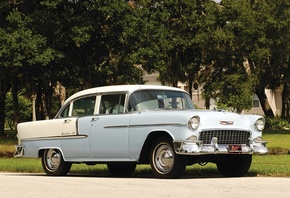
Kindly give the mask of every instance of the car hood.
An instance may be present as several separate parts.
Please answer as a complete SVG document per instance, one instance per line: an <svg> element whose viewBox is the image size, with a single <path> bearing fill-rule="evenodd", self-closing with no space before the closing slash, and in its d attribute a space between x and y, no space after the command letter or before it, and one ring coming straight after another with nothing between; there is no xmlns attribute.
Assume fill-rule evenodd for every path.
<svg viewBox="0 0 290 198"><path fill-rule="evenodd" d="M254 116L250 115L248 116L230 112L224 111L196 111L196 115L200 117L200 127L204 129L207 128L234 128L238 129L243 128L252 128L255 122L259 117L260 116Z"/></svg>
<svg viewBox="0 0 290 198"><path fill-rule="evenodd" d="M200 129L235 129L252 130L254 126L255 121L263 116L253 115L243 115L226 111L203 110L177 110L173 111L169 110L168 113L166 113L165 117L167 117L168 121L174 119L174 121L182 122L187 121L192 117L197 115L200 119ZM163 112L168 110L162 110L159 112ZM174 114L174 116L171 115ZM186 120L183 119L186 118Z"/></svg>

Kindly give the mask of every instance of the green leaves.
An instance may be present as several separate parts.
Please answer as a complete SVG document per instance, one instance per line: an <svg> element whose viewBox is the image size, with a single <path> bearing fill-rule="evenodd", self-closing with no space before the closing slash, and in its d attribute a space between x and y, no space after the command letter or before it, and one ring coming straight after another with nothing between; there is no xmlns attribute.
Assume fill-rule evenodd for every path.
<svg viewBox="0 0 290 198"><path fill-rule="evenodd" d="M148 72L158 71L160 75L159 80L164 84L176 86L178 82L185 82L190 88L193 81L197 81L204 86L203 91L206 99L213 98L218 99L219 105L226 105L238 111L250 108L250 101L254 91L262 93L265 87L276 87L283 84L285 92L290 82L288 78L290 71L289 67L290 33L290 2L286 0L274 1L223 0L221 5L217 4L211 0L154 1L146 0L139 1L101 0L71 0L67 1L59 0L23 0L10 5L5 1L0 4L0 63L1 79L7 83L6 75L19 77L23 86L32 88L42 94L47 94L47 84L58 81L67 87L81 89L96 86L112 84L139 83L141 70L138 65ZM227 87L229 83L232 88Z"/></svg>
<svg viewBox="0 0 290 198"><path fill-rule="evenodd" d="M52 56L48 56L47 50L44 49L46 44L46 38L40 35L34 34L28 25L30 23L31 19L20 12L16 10L12 10L7 17L8 27L4 29L0 29L1 38L0 39L1 44L0 51L0 59L1 61L0 66L13 67L21 67L28 64L31 65L38 63L38 64L42 64L46 65L54 58Z"/></svg>
<svg viewBox="0 0 290 198"><path fill-rule="evenodd" d="M231 74L223 77L224 81L220 82L220 86L216 86L216 90L220 90L219 91L216 96L217 104L217 106L224 105L231 108L232 110L241 113L243 109L244 110L248 110L252 108L253 89L253 82L249 76L248 79L245 75L235 74Z"/></svg>

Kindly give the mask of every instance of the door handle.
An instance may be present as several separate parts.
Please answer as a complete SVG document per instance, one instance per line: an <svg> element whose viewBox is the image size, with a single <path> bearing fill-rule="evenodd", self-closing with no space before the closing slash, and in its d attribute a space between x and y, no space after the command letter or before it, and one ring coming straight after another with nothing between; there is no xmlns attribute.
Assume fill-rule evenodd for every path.
<svg viewBox="0 0 290 198"><path fill-rule="evenodd" d="M64 124L71 122L71 120L69 119L65 119L64 122Z"/></svg>
<svg viewBox="0 0 290 198"><path fill-rule="evenodd" d="M93 117L91 120L91 122L94 122L98 120L100 118L96 117Z"/></svg>

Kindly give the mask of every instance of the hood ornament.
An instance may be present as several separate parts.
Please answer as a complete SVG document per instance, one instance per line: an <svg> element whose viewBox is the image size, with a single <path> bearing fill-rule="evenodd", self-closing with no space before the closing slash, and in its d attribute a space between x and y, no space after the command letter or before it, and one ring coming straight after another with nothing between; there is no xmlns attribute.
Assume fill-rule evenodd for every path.
<svg viewBox="0 0 290 198"><path fill-rule="evenodd" d="M223 125L233 125L235 123L232 121L220 121L220 124Z"/></svg>

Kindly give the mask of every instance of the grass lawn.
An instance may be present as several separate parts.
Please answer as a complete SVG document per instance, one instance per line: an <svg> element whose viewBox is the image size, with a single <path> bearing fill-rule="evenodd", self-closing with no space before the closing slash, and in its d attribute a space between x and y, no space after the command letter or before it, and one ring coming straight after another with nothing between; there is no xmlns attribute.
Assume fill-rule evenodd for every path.
<svg viewBox="0 0 290 198"><path fill-rule="evenodd" d="M263 137L264 139L268 141L267 147L269 148L269 154L261 156L254 155L252 163L248 176L265 176L286 177L290 177L290 154L287 153L290 149L290 131L265 131ZM38 173L43 173L40 159L12 158L17 140L13 134L8 137L0 137L0 156L2 156L0 163L0 172L15 172ZM186 177L220 177L220 176L215 165L211 163L204 166L201 166L197 164L187 167L185 174ZM70 172L72 174L86 174L100 176L108 176L109 174L106 165L88 166L84 164L74 164ZM138 177L152 177L151 169L149 165L139 165L136 170L133 176Z"/></svg>
<svg viewBox="0 0 290 198"><path fill-rule="evenodd" d="M289 130L285 131L274 130L272 131L264 131L263 135L263 139L268 141L267 147L269 148L269 154L288 154L288 152L290 149L290 132Z"/></svg>
<svg viewBox="0 0 290 198"><path fill-rule="evenodd" d="M254 155L251 167L247 176L252 177L290 177L290 155L268 155L258 156ZM0 163L0 172L9 172L32 173L43 173L40 159L14 158L1 158ZM215 165L215 164L210 163L202 167L201 165L195 164L187 167L184 176L187 177L221 177ZM90 166L83 164L73 164L70 174L84 175L101 176L110 176L110 175L105 164L99 164L94 166ZM138 165L136 170L133 175L133 177L153 177L151 170L149 165Z"/></svg>

